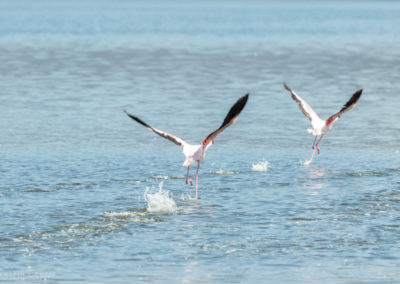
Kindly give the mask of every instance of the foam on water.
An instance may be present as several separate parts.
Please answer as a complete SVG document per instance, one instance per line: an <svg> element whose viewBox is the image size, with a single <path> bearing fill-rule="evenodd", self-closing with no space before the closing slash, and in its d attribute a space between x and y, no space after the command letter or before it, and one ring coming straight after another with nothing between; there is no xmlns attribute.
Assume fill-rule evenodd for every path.
<svg viewBox="0 0 400 284"><path fill-rule="evenodd" d="M304 161L300 160L298 162L299 167L300 166L306 165L306 162L308 161Z"/></svg>
<svg viewBox="0 0 400 284"><path fill-rule="evenodd" d="M182 193L180 197L180 200L185 201L187 200L192 201L198 201L196 200L200 199L200 197L196 198L195 198L194 194L193 196L189 193Z"/></svg>
<svg viewBox="0 0 400 284"><path fill-rule="evenodd" d="M147 187L144 193L144 197L147 203L147 211L151 213L174 213L179 210L174 200L170 195L169 191L165 190L163 190L163 182L159 183L159 188L158 192L153 193L149 193L150 189L151 188Z"/></svg>
<svg viewBox="0 0 400 284"><path fill-rule="evenodd" d="M184 176L168 176L158 175L154 175L156 176L152 176L156 179L166 179L164 180L171 179L181 179L186 177Z"/></svg>
<svg viewBox="0 0 400 284"><path fill-rule="evenodd" d="M256 171L260 172L269 170L270 166L269 162L263 159L264 160L257 162L259 163L253 164L252 165L252 171Z"/></svg>
<svg viewBox="0 0 400 284"><path fill-rule="evenodd" d="M131 217L136 215L136 213L132 212L119 212L107 211L103 213L102 212L101 216L108 217Z"/></svg>
<svg viewBox="0 0 400 284"><path fill-rule="evenodd" d="M154 218L147 212L145 211L142 212L140 211L129 211L119 212L107 211L103 213L102 212L101 216L107 218L112 218L117 220L118 222L125 221L140 223L157 222L161 220Z"/></svg>
<svg viewBox="0 0 400 284"><path fill-rule="evenodd" d="M137 184L142 182L141 180L135 179L127 179L123 180L116 180L116 182L124 184Z"/></svg>
<svg viewBox="0 0 400 284"><path fill-rule="evenodd" d="M232 175L235 173L232 171L225 171L221 169L218 171L214 172L215 174L222 175Z"/></svg>

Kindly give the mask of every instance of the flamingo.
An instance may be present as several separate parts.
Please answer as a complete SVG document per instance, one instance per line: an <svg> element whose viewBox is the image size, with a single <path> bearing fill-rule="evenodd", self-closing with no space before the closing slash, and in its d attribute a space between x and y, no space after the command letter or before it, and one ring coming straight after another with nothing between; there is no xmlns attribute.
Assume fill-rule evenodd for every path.
<svg viewBox="0 0 400 284"><path fill-rule="evenodd" d="M293 101L296 101L300 109L303 113L311 122L313 128L307 131L315 136L314 142L312 147L313 151L312 155L310 159L303 164L308 166L313 160L316 150L320 155L320 149L318 145L322 139L331 128L333 124L343 113L352 109L356 106L356 104L362 93L362 89L357 90L343 107L340 111L331 116L326 120L322 120L307 103L305 100L304 100L293 91L283 82L284 88L291 93ZM320 136L319 140L317 141L317 136Z"/></svg>
<svg viewBox="0 0 400 284"><path fill-rule="evenodd" d="M128 113L125 109L124 111L128 116L145 127L149 130L168 140L172 142L178 146L183 146L183 153L186 158L183 165L187 167L186 184L188 184L189 168L197 161L196 182L196 192L195 199L198 199L198 174L201 163L204 157L207 150L214 142L215 137L219 134L225 129L232 124L237 120L239 115L245 106L247 102L249 94L246 95L237 100L237 102L233 105L229 111L220 127L211 133L203 140L201 144L195 145L190 144L186 142L182 139L169 133L157 129L152 127L137 117ZM192 179L189 180L190 184L193 185Z"/></svg>

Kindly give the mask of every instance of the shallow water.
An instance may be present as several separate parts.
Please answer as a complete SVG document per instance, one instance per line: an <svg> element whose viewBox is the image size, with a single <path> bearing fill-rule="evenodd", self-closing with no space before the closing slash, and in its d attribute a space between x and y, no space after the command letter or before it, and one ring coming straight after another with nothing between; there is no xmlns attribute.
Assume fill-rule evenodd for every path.
<svg viewBox="0 0 400 284"><path fill-rule="evenodd" d="M20 1L0 2L0 189L0 281L61 283L134 282L167 283L187 282L226 283L285 282L321 283L396 282L400 279L400 252L398 238L400 231L400 170L399 83L400 5L395 1L343 2L224 2L112 2L86 0L61 3ZM251 98L237 122L216 138L200 168L199 187L200 201L193 200L194 188L186 185L181 149L151 133L128 118L121 110L126 109L157 128L166 130L192 143L198 143L219 125L232 104L248 91ZM311 156L313 137L305 131L310 126L281 84L284 80L324 118L336 112L359 87L365 90L355 109L343 115L320 144L321 152L310 167L301 165Z"/></svg>

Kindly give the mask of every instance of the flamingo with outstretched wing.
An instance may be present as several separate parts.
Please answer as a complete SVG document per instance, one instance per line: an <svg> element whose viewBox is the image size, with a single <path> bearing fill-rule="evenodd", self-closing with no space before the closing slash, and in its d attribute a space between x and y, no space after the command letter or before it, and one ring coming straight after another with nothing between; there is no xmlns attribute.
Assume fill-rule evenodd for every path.
<svg viewBox="0 0 400 284"><path fill-rule="evenodd" d="M284 88L291 93L293 100L297 102L299 108L303 113L310 121L312 125L313 129L308 129L308 132L313 134L315 137L314 142L312 147L313 151L312 155L310 159L303 164L307 165L310 164L313 160L316 151L318 151L318 155L320 153L320 149L318 145L321 140L332 127L333 123L344 113L354 108L356 104L362 93L362 89L360 89L354 93L347 103L344 105L340 111L331 116L326 120L322 120L307 103L305 100L304 100L293 91L284 83L283 84ZM319 140L317 141L317 136L320 136Z"/></svg>
<svg viewBox="0 0 400 284"><path fill-rule="evenodd" d="M188 167L187 168L186 185L189 181L192 186L192 180L188 181L189 171L190 167L196 162L198 163L196 174L196 194L195 198L198 199L198 173L201 161L202 161L205 155L206 150L213 144L215 137L232 124L237 120L239 115L245 106L248 100L249 94L242 97L233 105L229 111L220 127L211 133L203 140L201 144L197 145L193 145L186 142L182 139L164 131L159 130L149 125L137 117L128 113L125 109L124 111L128 116L137 122L144 126L149 130L170 141L179 146L183 146L183 153L186 158L183 165Z"/></svg>

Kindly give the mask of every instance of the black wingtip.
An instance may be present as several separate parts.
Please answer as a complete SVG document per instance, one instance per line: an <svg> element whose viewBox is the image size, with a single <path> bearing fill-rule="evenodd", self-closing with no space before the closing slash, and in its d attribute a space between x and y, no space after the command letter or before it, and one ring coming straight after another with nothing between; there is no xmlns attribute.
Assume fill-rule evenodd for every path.
<svg viewBox="0 0 400 284"><path fill-rule="evenodd" d="M246 104L249 97L249 93L246 94L246 95L241 98L242 99L244 100L244 104Z"/></svg>
<svg viewBox="0 0 400 284"><path fill-rule="evenodd" d="M249 93L247 93L247 94L238 99L234 105L231 108L229 112L229 113L233 115L234 114L239 114L242 110L246 104L248 100L249 96Z"/></svg>
<svg viewBox="0 0 400 284"><path fill-rule="evenodd" d="M226 126L232 123L234 123L241 112L244 108L248 100L249 94L248 92L247 94L238 99L235 104L231 107L223 122L218 129L208 135L206 139L203 142L203 146L204 144L209 142L209 138L211 137L220 130Z"/></svg>
<svg viewBox="0 0 400 284"><path fill-rule="evenodd" d="M343 111L351 107L352 108L354 107L362 94L363 89L360 89L356 91L349 100L342 108L340 111Z"/></svg>
<svg viewBox="0 0 400 284"><path fill-rule="evenodd" d="M248 100L249 94L248 92L247 94L237 100L237 101L231 108L225 118L224 121L220 127L222 127L226 125L231 122L231 120L238 116L244 108Z"/></svg>
<svg viewBox="0 0 400 284"><path fill-rule="evenodd" d="M244 107L247 103L249 97L249 93L248 93L242 97L237 101L233 107L238 106L239 110L238 109L238 114L242 111Z"/></svg>
<svg viewBox="0 0 400 284"><path fill-rule="evenodd" d="M358 90L353 94L352 98L356 99L354 100L357 101L362 94L363 90L362 88Z"/></svg>
<svg viewBox="0 0 400 284"><path fill-rule="evenodd" d="M287 86L285 82L282 82L283 87L288 91L291 92L293 91Z"/></svg>
<svg viewBox="0 0 400 284"><path fill-rule="evenodd" d="M124 109L123 111L132 119L144 126L148 128L152 128L149 125L137 117L129 113Z"/></svg>

